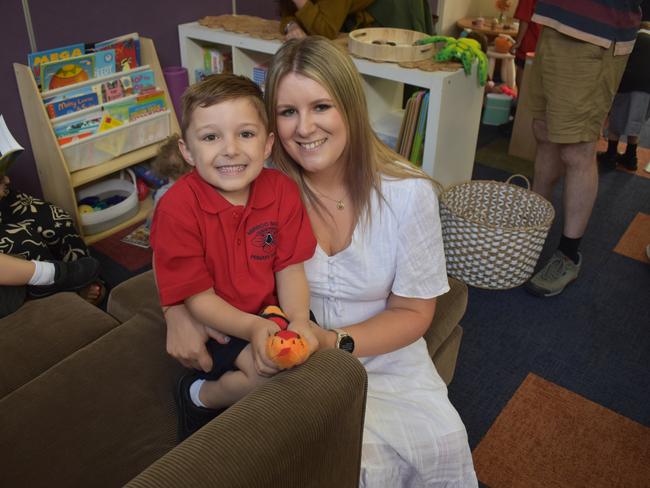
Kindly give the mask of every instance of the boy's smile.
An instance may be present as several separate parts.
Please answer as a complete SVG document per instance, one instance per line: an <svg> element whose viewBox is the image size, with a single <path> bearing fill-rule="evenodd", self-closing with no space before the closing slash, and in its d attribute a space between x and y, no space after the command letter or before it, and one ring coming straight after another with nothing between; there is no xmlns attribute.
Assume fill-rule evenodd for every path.
<svg viewBox="0 0 650 488"><path fill-rule="evenodd" d="M186 161L195 168L202 179L214 187L227 200L234 205L246 205L248 197L250 185L262 170L264 162L270 155L273 139L252 102L246 98L236 98L205 107L198 107L193 111L191 122L186 132L186 139L179 142L179 146Z"/></svg>

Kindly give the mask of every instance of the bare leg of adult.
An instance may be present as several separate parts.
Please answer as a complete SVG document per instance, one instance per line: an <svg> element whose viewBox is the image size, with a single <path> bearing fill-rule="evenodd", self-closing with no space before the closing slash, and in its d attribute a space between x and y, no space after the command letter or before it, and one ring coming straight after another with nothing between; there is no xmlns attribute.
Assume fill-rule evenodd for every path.
<svg viewBox="0 0 650 488"><path fill-rule="evenodd" d="M572 239L577 239L583 236L589 220L597 194L598 186L598 173L595 161L596 142L568 144L561 145L560 156L566 169L563 196L564 215L563 234Z"/></svg>
<svg viewBox="0 0 650 488"><path fill-rule="evenodd" d="M539 119L533 119L533 132L537 142L537 148L534 166L534 171L533 190L541 195L549 201L551 200L553 190L564 171L560 157L560 149L559 145L548 140L547 128L545 120Z"/></svg>
<svg viewBox="0 0 650 488"><path fill-rule="evenodd" d="M588 222L597 192L598 174L595 162L595 143L563 144L554 144L548 140L546 123L541 120L533 120L533 129L538 145L535 163L535 176L533 190L550 200L554 188L561 175L565 175L563 194L563 234L558 249L539 271L531 279L526 285L526 290L537 296L548 297L557 295L563 291L567 285L577 278L581 264L581 257L578 251L580 240Z"/></svg>

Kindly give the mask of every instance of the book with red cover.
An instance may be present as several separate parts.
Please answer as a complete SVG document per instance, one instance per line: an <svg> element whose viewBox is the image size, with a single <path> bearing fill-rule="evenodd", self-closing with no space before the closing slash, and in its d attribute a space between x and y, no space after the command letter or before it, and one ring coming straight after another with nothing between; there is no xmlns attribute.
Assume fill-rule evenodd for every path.
<svg viewBox="0 0 650 488"><path fill-rule="evenodd" d="M127 71L140 65L140 43L138 33L132 33L111 39L95 43L94 48L95 51L100 51L108 49L115 49L116 67L116 71Z"/></svg>

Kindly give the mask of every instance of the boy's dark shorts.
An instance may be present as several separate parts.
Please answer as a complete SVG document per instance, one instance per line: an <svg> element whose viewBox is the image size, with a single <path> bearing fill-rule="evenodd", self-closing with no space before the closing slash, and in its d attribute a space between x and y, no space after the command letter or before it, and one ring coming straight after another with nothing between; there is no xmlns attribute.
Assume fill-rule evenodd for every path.
<svg viewBox="0 0 650 488"><path fill-rule="evenodd" d="M207 380L218 380L224 373L237 369L234 363L236 359L249 342L236 337L231 337L227 344L221 344L213 339L209 339L206 344L207 349L213 360L213 367L211 371L207 373L200 371L200 378Z"/></svg>

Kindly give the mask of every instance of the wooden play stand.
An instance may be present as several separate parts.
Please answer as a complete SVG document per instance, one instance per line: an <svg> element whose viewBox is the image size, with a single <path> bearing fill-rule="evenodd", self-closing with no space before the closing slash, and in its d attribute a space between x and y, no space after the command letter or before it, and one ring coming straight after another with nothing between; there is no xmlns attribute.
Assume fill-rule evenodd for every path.
<svg viewBox="0 0 650 488"><path fill-rule="evenodd" d="M413 45L418 40L429 37L427 34L415 31L393 28L365 28L352 31L349 35L348 46L349 52L355 56L375 61L394 62L413 62L432 58L435 53L435 48L433 44L423 45Z"/></svg>

